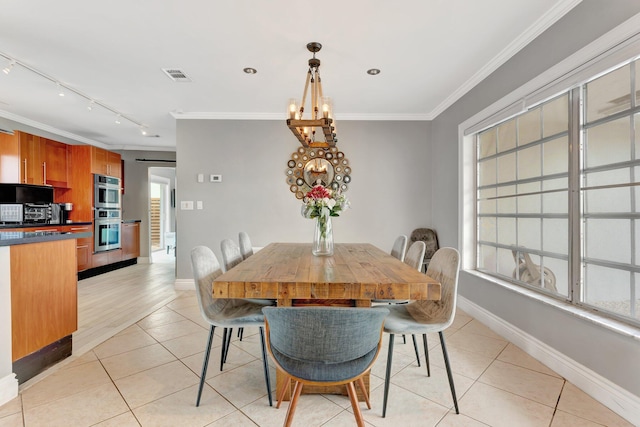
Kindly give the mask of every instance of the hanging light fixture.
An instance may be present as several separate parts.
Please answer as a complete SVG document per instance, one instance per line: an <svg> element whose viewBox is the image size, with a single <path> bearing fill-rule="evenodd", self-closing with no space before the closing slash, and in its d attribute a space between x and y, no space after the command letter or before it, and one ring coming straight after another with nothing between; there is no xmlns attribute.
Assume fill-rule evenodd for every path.
<svg viewBox="0 0 640 427"><path fill-rule="evenodd" d="M309 59L309 68L302 98L300 104L294 99L289 100L287 125L302 145L306 147L326 148L335 146L337 140L331 100L323 95L321 80L319 72L320 62L314 55L321 50L322 46L319 42L312 42L307 44L307 49L313 53L313 58ZM306 99L310 92L310 103L309 118L304 118Z"/></svg>

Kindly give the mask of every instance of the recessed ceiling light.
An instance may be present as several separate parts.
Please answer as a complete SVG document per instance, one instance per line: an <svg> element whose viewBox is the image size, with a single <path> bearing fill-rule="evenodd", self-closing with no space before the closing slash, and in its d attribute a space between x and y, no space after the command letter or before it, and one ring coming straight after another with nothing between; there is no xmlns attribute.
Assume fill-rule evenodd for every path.
<svg viewBox="0 0 640 427"><path fill-rule="evenodd" d="M377 75L381 73L380 69L373 68L368 70L367 69L367 74L372 75Z"/></svg>
<svg viewBox="0 0 640 427"><path fill-rule="evenodd" d="M258 71L254 68L249 67L245 68L244 67L243 71L248 74L256 74L257 72Z"/></svg>

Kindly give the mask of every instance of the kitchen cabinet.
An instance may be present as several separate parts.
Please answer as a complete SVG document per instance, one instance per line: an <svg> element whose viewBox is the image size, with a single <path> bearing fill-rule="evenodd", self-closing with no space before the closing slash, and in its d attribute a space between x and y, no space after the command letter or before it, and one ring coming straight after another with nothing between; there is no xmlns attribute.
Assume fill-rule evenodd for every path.
<svg viewBox="0 0 640 427"><path fill-rule="evenodd" d="M92 268L92 260L93 244L94 240L92 236L90 237L76 239L76 248L77 270L78 272ZM89 224L90 225L78 225L64 226L62 231L71 232L93 232L93 226Z"/></svg>
<svg viewBox="0 0 640 427"><path fill-rule="evenodd" d="M62 232L85 233L93 233L93 228L92 224L62 225L48 225L44 224L40 226L24 228L25 227L7 228L1 228L0 231L39 232ZM92 268L93 245L94 241L93 236L81 238L76 239L76 250L77 272L78 272Z"/></svg>
<svg viewBox="0 0 640 427"><path fill-rule="evenodd" d="M0 183L21 183L41 185L49 185L59 188L68 188L68 173L69 145L20 131L15 131L14 135L0 134L0 163L2 167L0 171Z"/></svg>
<svg viewBox="0 0 640 427"><path fill-rule="evenodd" d="M3 183L20 183L44 185L44 173L41 149L41 142L40 137L19 131L15 131L13 135L4 134L0 134L0 163L2 166L0 169L0 181Z"/></svg>
<svg viewBox="0 0 640 427"><path fill-rule="evenodd" d="M20 153L20 182L28 184L45 185L44 174L44 166L42 149L41 144L41 137L22 132L15 132L19 135Z"/></svg>
<svg viewBox="0 0 640 427"><path fill-rule="evenodd" d="M70 239L49 242L10 246L12 360L15 361L36 351L62 338L70 335L77 330L77 285L75 255L75 242Z"/></svg>
<svg viewBox="0 0 640 427"><path fill-rule="evenodd" d="M91 173L105 175L120 178L121 176L121 155L113 152L96 147L91 147L92 153L92 158Z"/></svg>
<svg viewBox="0 0 640 427"><path fill-rule="evenodd" d="M124 222L121 229L122 251L122 261L135 258L140 256L140 222Z"/></svg>
<svg viewBox="0 0 640 427"><path fill-rule="evenodd" d="M59 188L68 188L68 177L69 149L69 145L48 139L44 138L41 138L41 146L44 150L44 178L46 184Z"/></svg>

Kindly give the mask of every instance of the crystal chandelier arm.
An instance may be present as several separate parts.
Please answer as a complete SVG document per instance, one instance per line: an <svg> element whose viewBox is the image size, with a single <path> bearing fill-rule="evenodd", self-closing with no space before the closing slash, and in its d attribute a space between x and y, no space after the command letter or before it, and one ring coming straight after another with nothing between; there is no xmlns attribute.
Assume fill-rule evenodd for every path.
<svg viewBox="0 0 640 427"><path fill-rule="evenodd" d="M306 97L308 92L309 85L311 78L311 69L309 69L303 93L302 100L300 106L300 120L304 119L303 118L304 106L306 101Z"/></svg>

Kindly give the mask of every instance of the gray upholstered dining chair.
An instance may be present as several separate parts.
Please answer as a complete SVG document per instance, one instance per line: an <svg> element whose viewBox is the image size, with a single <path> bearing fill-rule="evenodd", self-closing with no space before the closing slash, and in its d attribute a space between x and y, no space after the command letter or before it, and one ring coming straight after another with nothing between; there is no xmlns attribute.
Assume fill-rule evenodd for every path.
<svg viewBox="0 0 640 427"><path fill-rule="evenodd" d="M405 256L407 248L407 240L408 240L406 235L400 235L395 240L391 250L390 254L401 261L404 261Z"/></svg>
<svg viewBox="0 0 640 427"><path fill-rule="evenodd" d="M224 270L224 272L228 271L243 261L243 258L240 247L237 243L230 239L223 239L220 245Z"/></svg>
<svg viewBox="0 0 640 427"><path fill-rule="evenodd" d="M236 327L258 327L260 332L264 373L269 403L272 407L271 388L263 328L264 324L264 316L261 310L263 306L258 304L254 304L241 299L214 299L212 292L212 283L215 278L222 274L218 260L212 250L205 246L197 246L191 250L191 261L196 287L196 293L202 316L211 326L204 358L196 405L199 405L207 371L215 327L231 328ZM225 355L224 349L221 358Z"/></svg>
<svg viewBox="0 0 640 427"><path fill-rule="evenodd" d="M253 249L249 235L246 232L242 231L239 234L239 240L238 238L241 254L244 260L245 260L254 254Z"/></svg>
<svg viewBox="0 0 640 427"><path fill-rule="evenodd" d="M408 304L388 306L390 313L385 323L384 331L390 334L386 372L383 405L383 417L387 416L386 412L392 362L394 339L395 334L422 334L424 347L427 372L427 376L430 376L430 372L427 339L427 333L438 333L439 335L448 378L456 413L459 414L458 405L453 378L443 333L453 322L456 310L457 292L460 263L460 256L457 250L453 248L442 248L435 252L430 262L427 275L441 282L441 299L436 301L426 300L414 301Z"/></svg>
<svg viewBox="0 0 640 427"><path fill-rule="evenodd" d="M224 271L228 271L240 263L245 259L243 256L241 247L231 239L225 239L221 241L221 249ZM232 336L232 329L225 328L223 332L223 352L224 354L221 363L220 370L224 369L222 364L226 363L227 355ZM264 306L276 305L276 301L272 299L247 299L247 301ZM243 334L243 330L241 327L238 331L238 338L242 341ZM251 248L251 244L249 242L249 248ZM242 231L239 235L242 236Z"/></svg>
<svg viewBox="0 0 640 427"><path fill-rule="evenodd" d="M403 261L408 265L420 271L421 269L426 247L424 242L419 241L412 244L403 256ZM408 300L403 301L399 300L372 300L372 303L404 304L408 304ZM421 366L419 352L416 338L414 334L412 334L412 339L417 362L418 366ZM404 237L405 246L406 248L407 238L406 236L401 236L396 240L396 244ZM403 335L404 342L406 343L406 338L404 334ZM392 254L393 256L393 249Z"/></svg>
<svg viewBox="0 0 640 427"><path fill-rule="evenodd" d="M347 390L358 426L365 426L359 406L355 385L356 381L364 394L368 408L371 407L362 377L368 372L375 361L380 350L383 323L389 311L386 307L363 308L315 307L266 307L262 309L265 316L267 348L272 359L280 370L286 374L295 383L284 426L290 426L294 415L299 397L305 384L322 385L346 385ZM277 405L278 409L288 387L284 386L279 395Z"/></svg>

